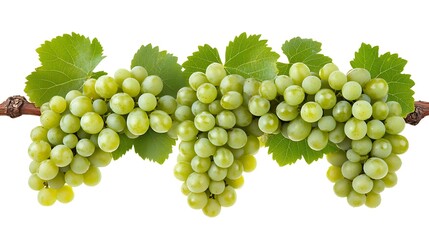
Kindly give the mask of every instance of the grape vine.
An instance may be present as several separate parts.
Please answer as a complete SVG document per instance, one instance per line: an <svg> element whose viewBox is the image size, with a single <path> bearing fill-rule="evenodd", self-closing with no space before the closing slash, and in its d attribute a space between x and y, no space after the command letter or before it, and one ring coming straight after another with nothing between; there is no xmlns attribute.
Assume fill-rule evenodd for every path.
<svg viewBox="0 0 429 240"><path fill-rule="evenodd" d="M415 83L403 71L406 61L391 53L379 54L378 47L362 44L351 63L351 70L343 73L329 58L321 53L321 44L311 39L294 38L286 41L281 48L290 62L278 62L279 54L273 51L259 35L241 34L228 44L223 60L216 48L206 45L201 46L182 65L178 64L176 57L151 45L143 45L135 54L129 69L118 69L111 75L103 71L93 71L103 58L101 43L72 32L45 42L38 50L41 65L28 76L25 90L31 102L20 96L12 96L0 105L0 114L14 118L24 114L40 116L40 124L31 131L31 143L27 150L31 159L29 186L38 192L38 202L46 207L58 202L67 203L74 198L73 188L81 185L96 186L101 179L100 169L132 149L142 158L162 163L167 159L177 141L179 152L173 175L182 182L182 190L191 208L202 210L205 215L213 217L218 215L223 207L231 207L237 200L236 190L244 184L243 172L252 172L258 163L254 156L263 145L280 166L291 164L302 158L309 164L325 155L331 165L327 172L328 179L334 183L333 188L336 195L346 198L351 206L377 207L381 201L380 193L387 187L396 185L396 172L402 165L399 155L407 151L409 142L401 133L407 123L415 125L429 113L428 102L414 101L412 87Z"/></svg>

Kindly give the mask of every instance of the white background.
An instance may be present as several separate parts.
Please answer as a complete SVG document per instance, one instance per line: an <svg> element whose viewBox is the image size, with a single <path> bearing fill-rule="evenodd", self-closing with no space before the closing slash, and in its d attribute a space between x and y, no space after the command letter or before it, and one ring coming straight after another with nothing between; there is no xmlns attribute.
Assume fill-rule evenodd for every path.
<svg viewBox="0 0 429 240"><path fill-rule="evenodd" d="M344 199L336 197L332 190L332 184L324 177L328 165L325 159L308 166L303 160L292 166L281 167L262 149L258 155L258 167L255 172L246 174L244 187L238 191L238 200L233 207L224 209L217 218L209 218L187 206L186 199L180 192L180 182L175 179L172 173L175 162L175 154L163 165L141 160L132 152L102 170L103 178L97 187L75 187L75 198L72 203L43 207L37 203L36 193L27 187L29 157L27 153L30 130L39 123L37 117L26 116L15 120L0 116L0 239L202 239L262 239L429 239L428 218L429 214L428 173L429 164L427 142L429 130L429 120L425 119L417 127L407 126L404 133L410 140L410 150L402 156L404 164L398 173L399 181L397 186L382 193L382 204L376 209L350 207ZM113 73L117 68L128 67L134 54L141 45L151 43L176 55L181 63L200 45L207 43L223 51L228 42L241 33L261 34L277 52L281 53L281 46L285 40L298 36L315 39L323 43L323 53L333 58L343 71L349 70L349 62L362 42L379 45L381 52L392 51L409 61L405 70L415 81L415 100L427 100L428 32L429 15L423 1L242 1L126 1L24 1L17 0L0 2L0 61L1 77L0 96L2 100L13 94L24 94L25 78L39 63L35 49L44 41L65 33L75 32L100 40L107 58L96 69Z"/></svg>

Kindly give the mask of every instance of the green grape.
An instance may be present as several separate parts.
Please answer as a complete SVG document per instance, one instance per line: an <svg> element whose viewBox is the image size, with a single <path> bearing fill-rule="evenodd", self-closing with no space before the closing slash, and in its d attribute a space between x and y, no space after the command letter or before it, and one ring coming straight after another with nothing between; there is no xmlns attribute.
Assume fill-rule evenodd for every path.
<svg viewBox="0 0 429 240"><path fill-rule="evenodd" d="M63 132L60 128L61 127L56 127L48 130L47 135L48 141L53 145L57 145L62 144L63 140L63 139L67 134Z"/></svg>
<svg viewBox="0 0 429 240"><path fill-rule="evenodd" d="M331 73L340 69L333 63L326 63L319 71L319 75L321 79L327 81Z"/></svg>
<svg viewBox="0 0 429 240"><path fill-rule="evenodd" d="M177 128L177 132L178 138L182 140L183 141L190 141L196 138L197 134L198 134L198 130L195 126L193 121L189 120L185 120L179 124Z"/></svg>
<svg viewBox="0 0 429 240"><path fill-rule="evenodd" d="M216 181L221 181L225 179L227 175L228 170L226 168L222 168L216 165L216 164L212 164L207 172L207 173L211 180Z"/></svg>
<svg viewBox="0 0 429 240"><path fill-rule="evenodd" d="M333 117L331 116L323 116L317 121L317 125L319 129L326 132L330 132L334 130L336 127L337 123Z"/></svg>
<svg viewBox="0 0 429 240"><path fill-rule="evenodd" d="M251 123L249 125L245 127L245 131L250 135L255 135L253 136L260 137L264 135L264 134L259 128L258 123L259 119L257 118L253 118ZM284 122L282 126L286 124Z"/></svg>
<svg viewBox="0 0 429 240"><path fill-rule="evenodd" d="M44 188L40 190L38 194L38 202L43 206L50 206L54 204L56 202L57 198L57 190L55 189L48 188Z"/></svg>
<svg viewBox="0 0 429 240"><path fill-rule="evenodd" d="M129 95L125 93L115 93L111 98L109 102L110 109L115 113L122 115L124 115L130 113L134 108L134 99Z"/></svg>
<svg viewBox="0 0 429 240"><path fill-rule="evenodd" d="M365 194L369 193L372 189L373 187L373 183L372 179L365 174L361 174L359 175L353 179L352 184L353 190L361 194Z"/></svg>
<svg viewBox="0 0 429 240"><path fill-rule="evenodd" d="M113 130L109 128L105 128L99 133L98 138L98 144L99 148L106 152L112 152L116 150L119 146L120 142L120 139L118 133Z"/></svg>
<svg viewBox="0 0 429 240"><path fill-rule="evenodd" d="M216 150L216 146L213 145L208 138L200 138L195 141L194 149L196 154L201 157L208 157L212 156L215 152Z"/></svg>
<svg viewBox="0 0 429 240"><path fill-rule="evenodd" d="M224 191L220 194L215 196L221 206L225 207L229 207L233 205L236 201L237 197L236 192L234 188L230 186L226 186Z"/></svg>
<svg viewBox="0 0 429 240"><path fill-rule="evenodd" d="M243 94L244 102L247 103L250 99L250 98L254 96L259 95L259 88L261 84L261 82L257 80L252 78L249 78L245 80L243 86ZM282 93L283 95L283 92Z"/></svg>
<svg viewBox="0 0 429 240"><path fill-rule="evenodd" d="M334 166L340 167L344 164L343 163L347 161L346 153L343 151L337 151L333 152L330 152L326 154L326 158L328 162Z"/></svg>
<svg viewBox="0 0 429 240"><path fill-rule="evenodd" d="M55 162L51 160L45 160L40 163L39 168L37 173L38 177L42 179L43 180L50 180L54 178L58 173L59 169Z"/></svg>
<svg viewBox="0 0 429 240"><path fill-rule="evenodd" d="M187 196L191 193L186 184L186 182L183 182L181 186L181 191L183 195Z"/></svg>
<svg viewBox="0 0 429 240"><path fill-rule="evenodd" d="M61 116L60 114L55 112L52 110L45 110L45 111L41 113L40 120L40 122L43 127L47 129L50 129L59 126L61 118Z"/></svg>
<svg viewBox="0 0 429 240"><path fill-rule="evenodd" d="M98 114L94 112L87 112L81 117L80 122L80 127L86 132L90 134L96 134L100 132L103 129L104 125L104 121L102 117Z"/></svg>
<svg viewBox="0 0 429 240"><path fill-rule="evenodd" d="M91 164L91 166L100 167L104 167L109 165L112 159L112 154L103 150L99 148L96 148L93 154L91 156L87 157Z"/></svg>
<svg viewBox="0 0 429 240"><path fill-rule="evenodd" d="M47 135L48 129L47 129L42 126L37 126L31 130L30 137L33 142L40 141L48 141Z"/></svg>
<svg viewBox="0 0 429 240"><path fill-rule="evenodd" d="M361 96L362 92L362 88L360 84L356 82L352 81L348 81L350 82L346 82L342 87L341 92L344 98L350 101L356 100ZM369 94L368 95L371 97ZM367 94L366 92L365 94Z"/></svg>
<svg viewBox="0 0 429 240"><path fill-rule="evenodd" d="M98 167L92 166L90 166L86 173L83 174L83 183L88 186L94 186L98 184L100 182L101 178L101 173Z"/></svg>
<svg viewBox="0 0 429 240"><path fill-rule="evenodd" d="M223 78L220 83L219 88L221 94L224 94L230 91L235 91L240 93L240 95L243 91L243 87L245 79L240 75L236 74L230 74L232 75L228 75Z"/></svg>
<svg viewBox="0 0 429 240"><path fill-rule="evenodd" d="M381 179L385 184L386 187L389 188L390 188L396 185L398 180L396 173L392 172L388 172L386 176L385 177Z"/></svg>
<svg viewBox="0 0 429 240"><path fill-rule="evenodd" d="M220 113L220 112L224 110L220 103L219 99L212 102L208 105L208 109L211 114L216 115Z"/></svg>
<svg viewBox="0 0 429 240"><path fill-rule="evenodd" d="M350 149L346 151L346 155L348 160L352 162L360 162L362 160L362 156L357 153L352 149Z"/></svg>
<svg viewBox="0 0 429 240"><path fill-rule="evenodd" d="M233 128L236 124L236 119L235 115L232 111L226 110L225 110L221 112L216 116L216 125L225 129L229 129Z"/></svg>
<svg viewBox="0 0 429 240"><path fill-rule="evenodd" d="M68 105L69 104L70 104L73 99L79 96L82 96L82 92L81 92L78 90L72 90L70 91L66 94L65 99Z"/></svg>
<svg viewBox="0 0 429 240"><path fill-rule="evenodd" d="M259 88L259 92L260 96L268 100L272 100L276 98L277 96L277 88L275 84L274 80L265 80L263 81L262 81L260 86Z"/></svg>
<svg viewBox="0 0 429 240"><path fill-rule="evenodd" d="M85 82L83 84L82 89L83 95L84 95L92 99L98 99L101 97L96 93L95 89L96 79L92 78L85 80Z"/></svg>
<svg viewBox="0 0 429 240"><path fill-rule="evenodd" d="M357 193L356 191L352 190L351 190L349 194L347 196L347 202L348 202L350 206L355 207L362 206L364 203L365 205L366 197L364 194Z"/></svg>
<svg viewBox="0 0 429 240"><path fill-rule="evenodd" d="M67 185L64 185L64 186L57 190L57 200L62 203L68 203L72 201L74 197L74 193L72 187Z"/></svg>
<svg viewBox="0 0 429 240"><path fill-rule="evenodd" d="M323 110L319 104L315 102L310 101L308 102L307 102L301 106L300 115L303 120L307 122L312 123L317 122L323 115Z"/></svg>
<svg viewBox="0 0 429 240"><path fill-rule="evenodd" d="M223 168L227 168L231 166L232 165L234 161L234 157L232 152L228 149L224 147L218 147L213 155L213 160L215 164L219 167Z"/></svg>
<svg viewBox="0 0 429 240"><path fill-rule="evenodd" d="M120 132L121 132L125 129L126 125L126 121L124 117L120 115L115 113L112 113L108 115L105 121L107 127L119 133Z"/></svg>
<svg viewBox="0 0 429 240"><path fill-rule="evenodd" d="M229 186L233 187L235 189L241 188L244 184L244 179L243 175L241 176L237 179L230 179L226 178L225 181L225 183Z"/></svg>
<svg viewBox="0 0 429 240"><path fill-rule="evenodd" d="M300 117L297 117L297 118L290 122L287 126L287 132L288 138L292 140L293 141L300 141L305 139L310 133L312 129L312 124L305 121Z"/></svg>
<svg viewBox="0 0 429 240"><path fill-rule="evenodd" d="M149 123L149 118L146 112L140 108L134 108L128 115L126 121L127 119L127 128L132 134L137 135L143 135L149 129L150 121Z"/></svg>
<svg viewBox="0 0 429 240"><path fill-rule="evenodd" d="M382 101L377 101L372 104L372 116L374 119L381 120L385 120L389 114L389 109L388 104Z"/></svg>
<svg viewBox="0 0 429 240"><path fill-rule="evenodd" d="M194 116L192 112L191 107L184 105L180 105L182 106L178 106L174 113L174 119L180 122L182 122L186 120L193 120ZM213 114L212 111L211 113Z"/></svg>
<svg viewBox="0 0 429 240"><path fill-rule="evenodd" d="M164 133L168 131L172 126L172 120L170 116L165 112L161 110L155 110L150 113L149 118L150 122L150 126L152 129L153 130L158 133ZM213 121L214 123L214 118Z"/></svg>
<svg viewBox="0 0 429 240"><path fill-rule="evenodd" d="M69 170L65 172L64 177L66 184L70 186L75 187L79 186L83 183L84 179L84 175L82 174L78 174L72 171L73 170Z"/></svg>
<svg viewBox="0 0 429 240"><path fill-rule="evenodd" d="M51 147L49 143L45 141L35 141L30 144L28 148L28 154L32 160L37 161L42 161L48 159L50 156L51 151Z"/></svg>
<svg viewBox="0 0 429 240"><path fill-rule="evenodd" d="M373 157L384 158L388 157L392 152L392 145L387 139L381 138L374 141L373 142L372 147L371 154Z"/></svg>
<svg viewBox="0 0 429 240"><path fill-rule="evenodd" d="M289 75L293 81L296 85L301 85L301 84L306 77L310 75L310 70L307 65L301 62L293 63L289 70Z"/></svg>
<svg viewBox="0 0 429 240"><path fill-rule="evenodd" d="M144 79L148 76L148 72L147 71L144 67L140 66L134 66L131 70L131 76L136 79L139 83L142 83Z"/></svg>
<svg viewBox="0 0 429 240"><path fill-rule="evenodd" d="M87 139L82 139L80 140L79 140L76 146L76 152L80 155L84 157L88 157L92 155L94 153L95 149L95 145L91 140Z"/></svg>
<svg viewBox="0 0 429 240"><path fill-rule="evenodd" d="M357 153L363 156L363 155L367 155L372 149L372 142L370 138L366 136L361 139L357 140L352 140L351 144L351 148Z"/></svg>
<svg viewBox="0 0 429 240"><path fill-rule="evenodd" d="M371 97L371 99L377 100L382 99L388 94L388 90L389 90L388 84L384 79L380 78L375 78L373 79L372 79L365 84L363 91L364 93Z"/></svg>
<svg viewBox="0 0 429 240"><path fill-rule="evenodd" d="M186 180L187 187L188 187L191 192L196 193L202 193L207 190L210 182L210 179L207 173L200 173L192 172L188 177Z"/></svg>
<svg viewBox="0 0 429 240"><path fill-rule="evenodd" d="M167 95L163 95L165 96L161 96L158 100L157 109L165 112L168 114L173 114L175 111L177 107L177 102L175 98L171 96Z"/></svg>
<svg viewBox="0 0 429 240"><path fill-rule="evenodd" d="M296 106L292 106L288 105L285 101L283 101L279 103L276 108L276 113L277 117L283 121L290 121L296 118L298 115L299 114L298 109Z"/></svg>
<svg viewBox="0 0 429 240"><path fill-rule="evenodd" d="M28 184L30 188L37 191L40 190L45 187L44 182L45 184L45 180L42 180L37 174L33 173L34 174L31 174L28 180Z"/></svg>
<svg viewBox="0 0 429 240"><path fill-rule="evenodd" d="M352 140L357 140L361 139L366 136L367 130L367 126L365 122L365 121L357 119L358 118L352 117L346 122L344 127L344 131L347 137Z"/></svg>
<svg viewBox="0 0 429 240"><path fill-rule="evenodd" d="M78 174L83 174L88 170L90 166L90 162L87 158L82 156L78 154L76 154L73 158L72 162L70 164L70 169L74 172Z"/></svg>
<svg viewBox="0 0 429 240"><path fill-rule="evenodd" d="M121 86L123 82L126 78L130 78L131 76L131 74L129 70L122 68L120 68L116 70L113 76L114 79L118 86Z"/></svg>
<svg viewBox="0 0 429 240"><path fill-rule="evenodd" d="M324 149L327 146L328 142L328 133L326 132L324 132L317 128L314 128L310 133L307 139L308 146L312 149L316 151L320 151Z"/></svg>
<svg viewBox="0 0 429 240"><path fill-rule="evenodd" d="M240 128L234 128L228 131L228 140L227 142L228 146L234 149L239 149L245 146L245 145L247 141L247 135L245 131Z"/></svg>
<svg viewBox="0 0 429 240"><path fill-rule="evenodd" d="M316 93L314 101L315 100L322 108L323 109L329 109L333 108L336 104L337 102L337 98L335 94L335 92L330 89L321 89Z"/></svg>
<svg viewBox="0 0 429 240"><path fill-rule="evenodd" d="M303 88L297 85L293 85L288 87L287 87L284 92L283 96L286 103L292 106L295 106L300 104L304 101L305 97L305 93ZM249 108L250 110L250 105Z"/></svg>
<svg viewBox="0 0 429 240"><path fill-rule="evenodd" d="M205 111L196 115L194 121L195 126L199 131L206 132L212 130L215 125L216 121L214 116L210 113L206 111Z"/></svg>
<svg viewBox="0 0 429 240"><path fill-rule="evenodd" d="M363 167L365 174L373 179L380 179L384 178L387 174L389 169L387 164L383 159L376 157L371 157L364 163Z"/></svg>
<svg viewBox="0 0 429 240"><path fill-rule="evenodd" d="M183 105L190 106L197 100L198 100L196 93L192 88L188 87L183 87L178 90L176 98L178 104Z"/></svg>
<svg viewBox="0 0 429 240"><path fill-rule="evenodd" d="M197 156L195 156L191 161L190 163L193 171L200 173L203 173L208 171L211 165L211 159L209 158L204 158Z"/></svg>
<svg viewBox="0 0 429 240"><path fill-rule="evenodd" d="M151 111L155 109L157 105L157 100L155 96L151 93L142 93L138 99L138 106L143 110L147 112Z"/></svg>
<svg viewBox="0 0 429 240"><path fill-rule="evenodd" d="M335 90L341 90L347 81L347 76L342 72L338 70L332 72L331 73L328 78L328 83L331 88Z"/></svg>
<svg viewBox="0 0 429 240"><path fill-rule="evenodd" d="M232 164L228 168L227 176L226 177L233 180L237 179L242 176L243 170L243 165L240 161L236 160L234 160Z"/></svg>
<svg viewBox="0 0 429 240"><path fill-rule="evenodd" d="M207 112L209 111L208 108L208 104L203 103L198 100L196 101L192 104L191 109L192 113L194 116L200 114L198 113Z"/></svg>
<svg viewBox="0 0 429 240"><path fill-rule="evenodd" d="M365 204L366 206L371 208L375 208L379 206L381 202L381 198L380 194L374 192L370 192L366 194L366 199Z"/></svg>
<svg viewBox="0 0 429 240"><path fill-rule="evenodd" d="M249 154L253 155L257 153L259 151L260 145L259 139L256 136L252 135L248 135L247 137L247 141L244 147L243 146L244 154Z"/></svg>
<svg viewBox="0 0 429 240"><path fill-rule="evenodd" d="M352 140L348 138L346 138L341 142L336 144L337 147L342 150L345 151L351 148L351 144Z"/></svg>
<svg viewBox="0 0 429 240"><path fill-rule="evenodd" d="M371 77L370 72L367 70L363 68L353 68L355 69L351 69L347 74L347 80L349 81L353 81L357 82L363 87L365 86L368 81L370 81Z"/></svg>
<svg viewBox="0 0 429 240"><path fill-rule="evenodd" d="M47 181L47 185L51 188L56 189L58 189L64 186L65 183L64 174L62 171L59 171L57 175L52 179Z"/></svg>
<svg viewBox="0 0 429 240"><path fill-rule="evenodd" d="M372 115L372 107L370 103L364 100L358 100L352 104L352 115L356 118L360 120L365 120L369 119Z"/></svg>
<svg viewBox="0 0 429 240"><path fill-rule="evenodd" d="M59 167L63 167L69 165L73 159L73 154L72 150L64 145L58 145L53 148L52 149L50 153L50 159Z"/></svg>
<svg viewBox="0 0 429 240"><path fill-rule="evenodd" d="M279 127L280 122L278 118L275 114L271 113L266 113L260 117L258 121L258 125L261 131L265 133L271 134L275 132Z"/></svg>
<svg viewBox="0 0 429 240"><path fill-rule="evenodd" d="M346 136L344 132L344 123L341 123L337 122L335 128L331 131L330 131L328 135L329 141L333 143L338 144L345 140Z"/></svg>
<svg viewBox="0 0 429 240"><path fill-rule="evenodd" d="M185 156L190 156L189 161L195 156L196 156L195 150L194 149L195 141L181 141L178 147L179 153Z"/></svg>
<svg viewBox="0 0 429 240"><path fill-rule="evenodd" d="M405 119L399 116L391 116L387 118L386 119L384 122L386 130L386 133L391 134L398 134L404 130L405 126Z"/></svg>
<svg viewBox="0 0 429 240"><path fill-rule="evenodd" d="M51 110L55 112L60 114L61 113L65 111L67 107L67 103L65 99L66 98L64 98L60 96L54 96L50 99L49 104L49 106Z"/></svg>
<svg viewBox="0 0 429 240"><path fill-rule="evenodd" d="M238 108L243 102L243 97L241 93L234 91L230 91L226 93L221 97L220 102L221 105L224 109L231 110Z"/></svg>
<svg viewBox="0 0 429 240"><path fill-rule="evenodd" d="M302 88L304 89L305 93L314 95L315 94L320 90L322 82L321 82L320 78L319 78L315 76L309 76L305 78L302 83Z"/></svg>
<svg viewBox="0 0 429 240"><path fill-rule="evenodd" d="M208 80L205 74L206 73L200 72L193 72L190 76L188 80L189 86L196 92L199 87L200 86L205 83L208 83Z"/></svg>
<svg viewBox="0 0 429 240"><path fill-rule="evenodd" d="M386 129L384 124L382 121L375 119L368 121L367 124L367 136L374 140L379 139L383 137L386 131Z"/></svg>
<svg viewBox="0 0 429 240"><path fill-rule="evenodd" d="M47 110L50 110L49 103L50 102L47 102L43 103L40 107L40 112L42 113Z"/></svg>
<svg viewBox="0 0 429 240"><path fill-rule="evenodd" d="M345 161L341 167L341 171L343 176L348 179L351 180L352 180L362 172L362 164L360 163L348 161Z"/></svg>
<svg viewBox="0 0 429 240"><path fill-rule="evenodd" d="M209 185L209 189L210 193L215 194L221 194L225 189L225 181L221 180L223 181L211 181Z"/></svg>
<svg viewBox="0 0 429 240"><path fill-rule="evenodd" d="M208 202L208 198L206 193L204 192L198 193L190 192L187 197L187 201L189 206L194 209L202 209L206 206Z"/></svg>
<svg viewBox="0 0 429 240"><path fill-rule="evenodd" d="M80 119L72 114L69 113L62 116L60 121L60 125L59 125L62 131L66 133L73 133L77 132L80 128Z"/></svg>
<svg viewBox="0 0 429 240"><path fill-rule="evenodd" d="M94 112L100 115L104 115L108 110L108 106L106 102L102 99L95 99L93 102L93 108Z"/></svg>
<svg viewBox="0 0 429 240"><path fill-rule="evenodd" d="M221 210L221 206L217 200L215 199L209 198L207 203L205 207L203 208L203 212L206 216L211 217L215 217L219 214Z"/></svg>
<svg viewBox="0 0 429 240"><path fill-rule="evenodd" d="M270 107L270 101L264 98L259 95L255 95L250 98L248 104L249 111L255 116L261 116L269 111Z"/></svg>
<svg viewBox="0 0 429 240"><path fill-rule="evenodd" d="M79 96L75 98L70 102L69 109L72 114L78 117L82 117L85 113L89 112L93 112L93 108L92 101L91 99L85 96Z"/></svg>
<svg viewBox="0 0 429 240"><path fill-rule="evenodd" d="M394 101L389 101L385 104L388 106L388 112L389 110L388 116L402 116L402 108L400 104L398 102Z"/></svg>
<svg viewBox="0 0 429 240"><path fill-rule="evenodd" d="M363 93L364 94L360 94L362 95L358 98L358 100L362 100L368 102L368 103L372 103L372 102L371 98L367 95Z"/></svg>
<svg viewBox="0 0 429 240"><path fill-rule="evenodd" d="M352 115L352 108L349 102L345 101L338 101L340 102L336 103L332 110L332 115L338 123L339 122L345 122L349 120Z"/></svg>
<svg viewBox="0 0 429 240"><path fill-rule="evenodd" d="M222 146L227 143L228 139L228 135L227 131L223 128L219 127L213 127L208 133L208 138L213 145L218 146Z"/></svg>
<svg viewBox="0 0 429 240"><path fill-rule="evenodd" d="M278 75L274 80L275 86L276 84L277 91L277 95L283 95L284 92L287 87L292 85L294 84L292 79L288 76L284 75Z"/></svg>
<svg viewBox="0 0 429 240"><path fill-rule="evenodd" d="M186 180L190 174L194 172L189 162L184 162L180 161L182 162L177 162L174 168L174 175L178 180L182 181L186 181Z"/></svg>
<svg viewBox="0 0 429 240"><path fill-rule="evenodd" d="M141 92L144 93L151 93L156 96L161 93L161 92L163 88L163 83L162 79L158 76L154 75L149 75L151 76L147 76L143 81L141 85Z"/></svg>
<svg viewBox="0 0 429 240"><path fill-rule="evenodd" d="M98 95L103 98L111 98L118 90L118 85L115 80L115 79L109 76L105 75L101 76L96 80L95 86L95 90Z"/></svg>
<svg viewBox="0 0 429 240"><path fill-rule="evenodd" d="M329 181L333 182L334 183L343 178L340 167L331 165L328 169L326 175Z"/></svg>
<svg viewBox="0 0 429 240"><path fill-rule="evenodd" d="M408 149L409 145L408 141L404 136L400 135L390 135L390 134L383 137L388 140L389 140L392 146L392 152L396 154L401 154L405 153Z"/></svg>
<svg viewBox="0 0 429 240"><path fill-rule="evenodd" d="M206 68L206 72L205 73L208 80L211 83L215 86L219 86L223 78L226 77L227 74L225 70L223 65L219 63L214 63L216 62L212 63Z"/></svg>
<svg viewBox="0 0 429 240"><path fill-rule="evenodd" d="M337 180L334 185L333 188L335 194L340 197L347 197L350 193L352 190L352 182L349 180L344 178L340 178L342 179Z"/></svg>
<svg viewBox="0 0 429 240"><path fill-rule="evenodd" d="M140 84L141 84L137 79L129 77L129 78L124 79L121 86L124 93L127 94L132 97L137 97L140 93L141 87L140 89Z"/></svg>
<svg viewBox="0 0 429 240"><path fill-rule="evenodd" d="M29 169L30 173L37 173L38 170L41 163L41 162L36 161L32 160L29 165Z"/></svg>
<svg viewBox="0 0 429 240"><path fill-rule="evenodd" d="M374 179L373 182L373 188L371 192L375 193L379 193L383 192L385 188L385 184L382 180L376 179Z"/></svg>
<svg viewBox="0 0 429 240"><path fill-rule="evenodd" d="M395 172L401 168L402 162L401 158L397 155L393 153L391 153L388 157L384 159L388 167L388 171L391 172Z"/></svg>
<svg viewBox="0 0 429 240"><path fill-rule="evenodd" d="M235 116L236 120L236 126L243 127L250 125L253 119L253 115L252 114L248 109L248 108L243 105L242 105L237 108L233 110L232 110Z"/></svg>

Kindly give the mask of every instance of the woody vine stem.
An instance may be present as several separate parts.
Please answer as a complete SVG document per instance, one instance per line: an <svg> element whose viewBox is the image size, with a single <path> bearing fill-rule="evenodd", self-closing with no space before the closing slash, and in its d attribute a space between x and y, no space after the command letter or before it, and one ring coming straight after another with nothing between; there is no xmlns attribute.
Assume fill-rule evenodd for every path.
<svg viewBox="0 0 429 240"><path fill-rule="evenodd" d="M17 95L6 98L4 102L0 104L0 116L8 116L12 118L18 117L22 115L31 115L40 116L40 109L33 104L27 101L25 97ZM429 102L421 101L414 101L414 107L415 105L414 111L407 115L405 118L406 123L412 125L416 125L425 117L429 114Z"/></svg>

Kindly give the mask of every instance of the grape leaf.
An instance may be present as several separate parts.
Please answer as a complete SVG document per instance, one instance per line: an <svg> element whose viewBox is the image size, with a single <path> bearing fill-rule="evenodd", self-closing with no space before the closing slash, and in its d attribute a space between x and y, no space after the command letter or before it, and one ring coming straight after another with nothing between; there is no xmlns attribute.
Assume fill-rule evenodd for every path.
<svg viewBox="0 0 429 240"><path fill-rule="evenodd" d="M234 40L230 42L226 49L225 60L225 68L228 73L233 74L239 74L246 78L250 78L251 77L259 80L274 79L278 72L276 64L279 55L267 46L267 40L260 40L260 35L251 35L247 36L245 32L240 35L234 38Z"/></svg>
<svg viewBox="0 0 429 240"><path fill-rule="evenodd" d="M188 79L190 75L194 72L202 72L204 73L208 65L209 65L214 62L221 63L222 63L217 49L206 44L198 47L198 51L194 52L191 57L190 55L187 59L182 65L183 66L185 70L184 71L185 78Z"/></svg>
<svg viewBox="0 0 429 240"><path fill-rule="evenodd" d="M399 57L398 54L392 54L389 52L379 55L379 47L377 46L373 47L368 44L363 43L359 49L355 54L355 58L350 63L353 68L364 68L368 70L373 78L379 77L384 79L388 82L389 90L388 100L393 100L398 102L401 104L403 111L403 116L405 116L409 113L414 111L414 99L413 97L414 91L410 88L414 86L414 81L411 79L409 74L402 73L407 62L406 60Z"/></svg>
<svg viewBox="0 0 429 240"><path fill-rule="evenodd" d="M27 94L30 100L39 106L48 101L55 95L65 96L67 92L73 89L80 89L84 81L88 78L92 76L92 72L98 64L104 57L102 54L103 50L101 45L97 39L92 40L76 33L64 34L44 43L36 50L39 55L41 66L35 69L27 78L26 86L24 90Z"/></svg>
<svg viewBox="0 0 429 240"><path fill-rule="evenodd" d="M158 47L154 47L153 48L151 44L147 45L143 45L136 53L133 58L131 63L131 67L138 66L144 66L150 75L158 75L163 80L164 84L163 90L159 95L169 95L175 97L178 90L182 87L186 85L186 82L182 71L182 67L177 63L178 58L170 54L165 51L160 51Z"/></svg>
<svg viewBox="0 0 429 240"><path fill-rule="evenodd" d="M134 149L137 154L142 158L151 160L156 162L162 165L172 151L172 146L174 146L176 141L168 136L167 134L163 133L156 133L150 128L146 133L139 137L135 139L134 144Z"/></svg>
<svg viewBox="0 0 429 240"><path fill-rule="evenodd" d="M268 153L272 154L274 160L276 160L279 166L283 166L292 164L303 157L308 164L311 164L312 162L321 158L327 153L332 152L337 150L337 147L333 144L329 142L327 146L323 150L319 151L315 151L309 147L306 140L295 142L291 140L286 138L282 134L270 135L267 141L268 149Z"/></svg>
<svg viewBox="0 0 429 240"><path fill-rule="evenodd" d="M289 63L278 63L277 66L279 69L279 74L289 75L289 69L292 64L298 62L303 62L309 67L312 72L318 73L320 68L327 63L332 62L332 59L324 55L319 53L321 50L321 43L310 39L304 39L299 37L295 37L285 42L282 47L283 52L288 58Z"/></svg>

